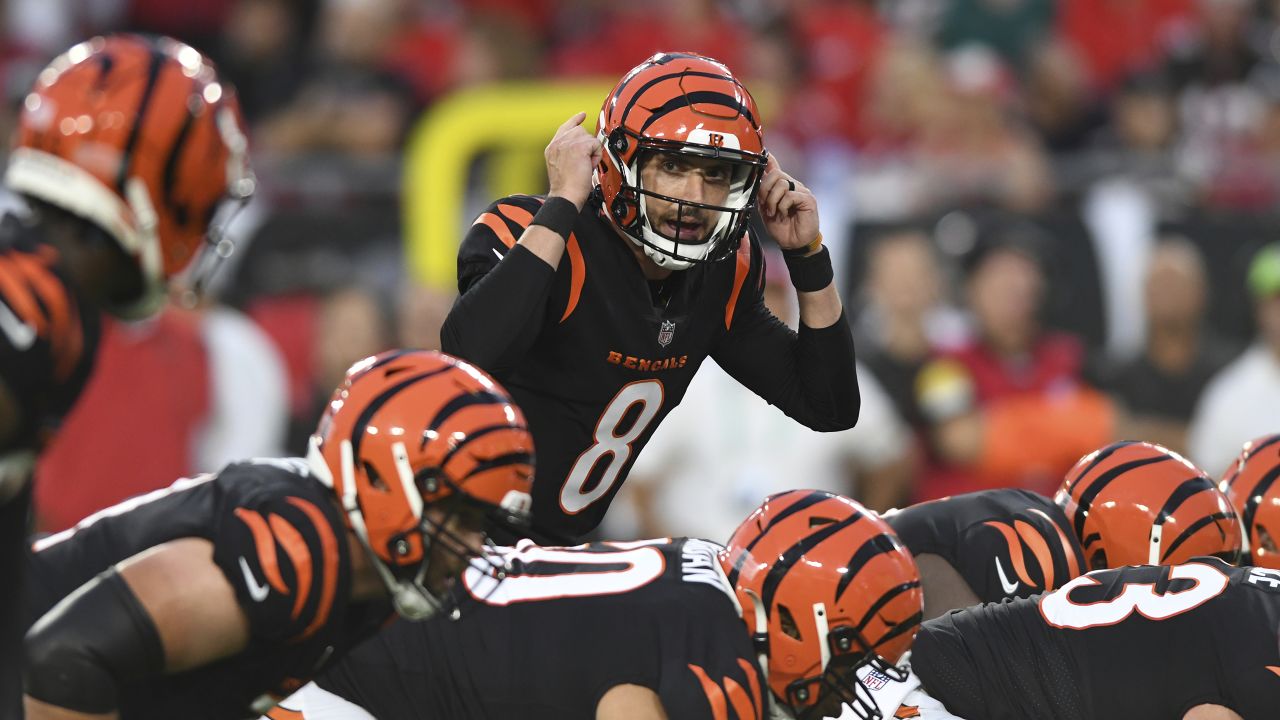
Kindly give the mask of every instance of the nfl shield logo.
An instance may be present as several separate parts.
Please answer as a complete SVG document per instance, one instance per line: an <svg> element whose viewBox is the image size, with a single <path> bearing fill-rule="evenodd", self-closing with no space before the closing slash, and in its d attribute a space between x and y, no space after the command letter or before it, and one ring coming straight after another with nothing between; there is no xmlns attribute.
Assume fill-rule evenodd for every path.
<svg viewBox="0 0 1280 720"><path fill-rule="evenodd" d="M877 691L883 688L890 682L890 678L872 668L862 680L867 689L873 691Z"/></svg>
<svg viewBox="0 0 1280 720"><path fill-rule="evenodd" d="M675 321L661 321L659 334L658 335L658 343L665 348L672 342L675 329Z"/></svg>

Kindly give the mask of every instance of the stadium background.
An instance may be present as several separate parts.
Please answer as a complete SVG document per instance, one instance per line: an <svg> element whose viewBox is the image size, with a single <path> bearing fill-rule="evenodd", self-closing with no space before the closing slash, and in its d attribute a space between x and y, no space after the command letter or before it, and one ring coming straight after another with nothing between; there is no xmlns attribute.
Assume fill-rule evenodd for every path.
<svg viewBox="0 0 1280 720"><path fill-rule="evenodd" d="M812 446L840 469L830 482L881 507L952 490L956 473L1050 490L1082 446L1125 436L1164 441L1217 475L1245 437L1210 440L1217 419L1201 395L1210 379L1255 340L1258 310L1280 292L1280 260L1258 263L1253 291L1245 279L1260 248L1280 237L1280 3L1273 0L794 0L186 0L7 0L0 63L6 136L34 73L65 46L101 31L130 30L171 34L210 54L238 89L249 125L260 192L233 227L239 249L225 268L214 299L196 311L173 308L145 326L111 326L95 381L42 463L38 504L44 529L62 529L92 510L239 456L300 453L324 398L351 361L393 345L432 347L453 295L453 253L468 222L492 197L546 187L540 151L556 126L577 109L594 113L616 77L656 50L694 50L727 62L761 101L767 143L789 171L813 187L857 333L862 376L877 379L885 402L864 416L861 433ZM986 336L973 328L1018 320L972 307L973 284L996 242L1034 255L1047 280L1040 317L1066 348L1049 380L1016 394L1021 410L1001 409L956 370L953 351ZM775 442L744 456L758 467L724 469L747 432L766 433L772 420L735 432L752 414L704 394L653 454L677 464L683 477L717 477L713 491L758 502L760 488L817 484L817 478L786 476L789 443ZM703 503L643 478L670 472L657 463L643 468L614 533L721 534L678 522L660 508ZM1015 268L983 276L997 308L1026 301ZM979 449L942 436L954 419L986 417ZM1237 408L1235 414L1267 414L1280 429L1279 405ZM675 435L695 438L701 452L677 452ZM1271 327L1272 364L1280 364L1280 328Z"/></svg>

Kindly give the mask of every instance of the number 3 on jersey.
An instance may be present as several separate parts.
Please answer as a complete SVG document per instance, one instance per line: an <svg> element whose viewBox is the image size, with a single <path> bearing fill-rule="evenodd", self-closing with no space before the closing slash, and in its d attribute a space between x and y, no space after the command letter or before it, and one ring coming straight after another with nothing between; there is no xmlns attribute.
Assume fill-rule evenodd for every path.
<svg viewBox="0 0 1280 720"><path fill-rule="evenodd" d="M631 383L623 387L606 407L597 424L594 434L594 444L580 455L570 470L560 495L561 508L568 514L576 514L606 495L617 482L632 453L631 445L642 435L658 415L664 399L664 391L661 382L656 380L645 380ZM589 480L600 463L604 463L604 469L598 481L588 489ZM619 426L626 417L635 415L635 420L619 435ZM638 416L631 408L639 405Z"/></svg>
<svg viewBox="0 0 1280 720"><path fill-rule="evenodd" d="M1229 576L1208 564L1189 563L1184 565L1165 567L1124 568L1093 572L1074 579L1055 592L1044 595L1040 601L1040 610L1045 620L1054 627L1080 630L1119 623L1136 612L1151 620L1164 620L1194 609L1224 592L1229 582ZM1135 571L1148 573L1153 583L1130 578L1118 585L1119 594L1108 599L1083 603L1072 601L1072 593L1083 588L1100 587L1109 575L1124 571ZM1190 581L1191 585L1181 590L1158 593L1155 588L1156 575L1166 573L1169 581Z"/></svg>

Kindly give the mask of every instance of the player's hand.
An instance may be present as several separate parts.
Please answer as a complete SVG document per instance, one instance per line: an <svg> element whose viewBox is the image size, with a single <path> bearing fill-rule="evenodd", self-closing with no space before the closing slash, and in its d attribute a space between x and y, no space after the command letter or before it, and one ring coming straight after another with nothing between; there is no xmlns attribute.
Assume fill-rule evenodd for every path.
<svg viewBox="0 0 1280 720"><path fill-rule="evenodd" d="M766 229L783 250L802 249L816 240L819 232L819 223L816 198L807 187L782 171L775 158L769 155L764 176L757 191L757 200Z"/></svg>
<svg viewBox="0 0 1280 720"><path fill-rule="evenodd" d="M602 149L601 142L581 127L587 113L579 112L562 124L546 148L544 154L548 172L550 195L562 197L571 201L581 209L592 189L592 174L601 157Z"/></svg>

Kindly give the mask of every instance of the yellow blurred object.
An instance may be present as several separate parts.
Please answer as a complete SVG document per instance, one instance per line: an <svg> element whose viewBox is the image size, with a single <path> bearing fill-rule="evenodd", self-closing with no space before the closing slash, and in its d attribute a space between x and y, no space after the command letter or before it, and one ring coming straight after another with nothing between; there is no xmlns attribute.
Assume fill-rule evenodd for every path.
<svg viewBox="0 0 1280 720"><path fill-rule="evenodd" d="M418 121L408 137L402 195L406 249L413 278L424 285L439 290L456 291L456 256L468 218L462 218L469 167L480 152L493 152L490 197L496 198L515 193L530 192L546 183L542 151L558 127L577 111L588 113L587 127L593 131L600 104L615 83L610 82L545 83L509 83L464 90L443 99Z"/></svg>

